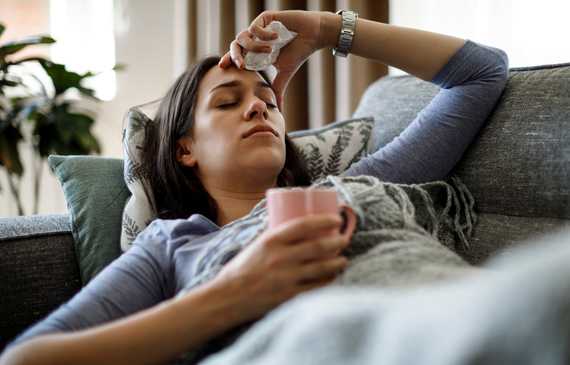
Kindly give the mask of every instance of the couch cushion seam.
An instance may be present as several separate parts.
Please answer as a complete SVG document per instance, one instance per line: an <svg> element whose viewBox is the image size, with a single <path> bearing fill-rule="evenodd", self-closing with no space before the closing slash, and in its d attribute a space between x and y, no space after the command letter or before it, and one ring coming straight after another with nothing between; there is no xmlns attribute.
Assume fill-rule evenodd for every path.
<svg viewBox="0 0 570 365"><path fill-rule="evenodd" d="M42 232L25 234L21 235L12 236L0 237L0 242L10 241L14 240L30 238L41 237L47 237L60 235L65 236L63 235L68 235L72 236L71 230L57 230L59 231Z"/></svg>

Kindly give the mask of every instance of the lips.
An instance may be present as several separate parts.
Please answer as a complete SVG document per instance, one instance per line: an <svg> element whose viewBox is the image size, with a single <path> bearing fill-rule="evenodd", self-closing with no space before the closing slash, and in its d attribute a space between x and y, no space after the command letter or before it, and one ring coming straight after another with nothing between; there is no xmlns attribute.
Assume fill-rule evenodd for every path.
<svg viewBox="0 0 570 365"><path fill-rule="evenodd" d="M250 129L245 133L243 134L243 138L246 138L256 133L261 132L270 132L274 134L275 136L279 136L278 135L274 129L268 125L262 124L258 124Z"/></svg>

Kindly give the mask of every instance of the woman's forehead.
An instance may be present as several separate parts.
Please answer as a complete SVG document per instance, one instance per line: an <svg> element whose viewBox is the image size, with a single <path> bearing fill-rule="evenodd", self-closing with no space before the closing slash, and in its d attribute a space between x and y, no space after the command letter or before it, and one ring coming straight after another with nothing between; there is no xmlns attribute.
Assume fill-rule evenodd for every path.
<svg viewBox="0 0 570 365"><path fill-rule="evenodd" d="M241 70L233 65L225 69L222 69L217 66L212 67L205 75L201 82L200 89L208 93L219 85L234 81L251 82L256 84L261 81L265 83L265 81L257 71Z"/></svg>

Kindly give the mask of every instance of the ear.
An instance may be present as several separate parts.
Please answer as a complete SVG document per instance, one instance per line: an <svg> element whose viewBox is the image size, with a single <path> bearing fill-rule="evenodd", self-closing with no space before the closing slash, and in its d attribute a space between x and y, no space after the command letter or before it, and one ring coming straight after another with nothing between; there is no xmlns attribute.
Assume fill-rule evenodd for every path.
<svg viewBox="0 0 570 365"><path fill-rule="evenodd" d="M180 165L188 167L192 167L196 166L197 162L195 155L191 150L191 143L186 139L181 139L176 142L177 146L176 147L176 159Z"/></svg>

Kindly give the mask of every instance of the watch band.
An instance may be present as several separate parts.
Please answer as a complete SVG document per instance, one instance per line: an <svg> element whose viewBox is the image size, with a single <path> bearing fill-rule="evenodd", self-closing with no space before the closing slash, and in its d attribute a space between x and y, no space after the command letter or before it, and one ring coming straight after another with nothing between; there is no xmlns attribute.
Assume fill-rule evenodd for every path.
<svg viewBox="0 0 570 365"><path fill-rule="evenodd" d="M355 31L355 25L358 14L352 11L348 10L340 10L335 13L337 14L341 14L342 18L341 29L339 41L337 48L333 49L333 55L346 58L350 51Z"/></svg>

